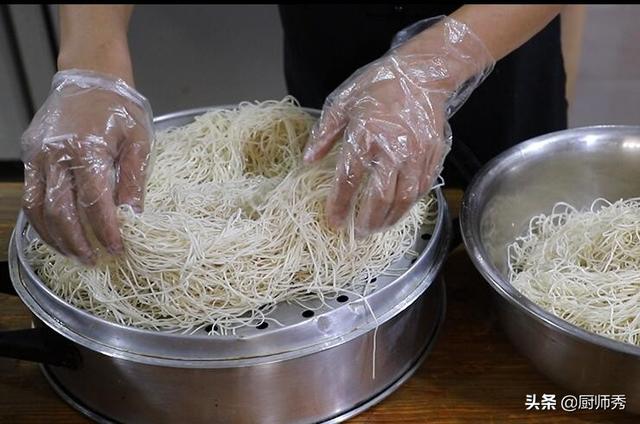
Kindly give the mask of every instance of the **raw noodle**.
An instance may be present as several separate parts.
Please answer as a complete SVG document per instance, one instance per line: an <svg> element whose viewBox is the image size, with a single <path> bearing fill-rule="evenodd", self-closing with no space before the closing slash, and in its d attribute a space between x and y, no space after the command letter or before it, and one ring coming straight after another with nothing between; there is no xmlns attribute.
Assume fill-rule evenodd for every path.
<svg viewBox="0 0 640 424"><path fill-rule="evenodd" d="M631 344L640 345L640 197L610 203L605 199L598 199L593 202L589 210L581 211L565 203L557 203L549 215L540 214L531 220L527 234L508 246L509 277L512 285L533 302L563 319L593 333Z"/></svg>
<svg viewBox="0 0 640 424"><path fill-rule="evenodd" d="M261 324L279 302L331 298L343 290L364 296L375 289L369 279L385 272L393 261L408 253L423 222L434 220L434 200L431 196L419 202L403 220L388 231L371 235L361 240L355 238L351 221L346 231L332 232L324 221L324 203L333 182L337 149L317 165L303 167L300 156L314 119L288 97L280 101L244 103L233 109L211 111L196 118L193 123L157 134L153 171L149 179L144 213L136 215L130 207L120 206L119 213L125 250L122 257L92 268L84 267L54 251L37 239L28 246L27 255L39 276L58 296L74 305L113 322L146 329L192 333L205 328L211 334L228 334L243 326Z"/></svg>

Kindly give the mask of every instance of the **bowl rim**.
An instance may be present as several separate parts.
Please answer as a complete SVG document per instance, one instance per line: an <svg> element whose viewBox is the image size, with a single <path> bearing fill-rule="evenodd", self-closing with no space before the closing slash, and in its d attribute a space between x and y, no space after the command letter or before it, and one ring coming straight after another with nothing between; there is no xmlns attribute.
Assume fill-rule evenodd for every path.
<svg viewBox="0 0 640 424"><path fill-rule="evenodd" d="M640 125L594 125L567 129L544 134L521 142L504 151L485 164L476 174L465 191L460 211L460 228L463 241L470 258L475 267L494 290L513 307L542 324L567 336L624 354L640 356L640 346L612 339L583 329L561 318L539 306L517 290L496 268L487 258L488 254L482 245L478 228L478 222L474 222L483 192L499 177L506 163L511 163L515 156L521 156L527 151L535 151L542 145L559 145L576 136L605 135L612 131L640 136ZM606 143L610 140L598 139L594 143Z"/></svg>

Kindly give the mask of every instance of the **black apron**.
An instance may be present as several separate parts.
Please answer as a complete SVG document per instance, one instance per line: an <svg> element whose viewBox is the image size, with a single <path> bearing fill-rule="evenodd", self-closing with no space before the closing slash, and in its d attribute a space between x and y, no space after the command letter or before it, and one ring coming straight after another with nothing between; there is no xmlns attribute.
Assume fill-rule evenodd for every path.
<svg viewBox="0 0 640 424"><path fill-rule="evenodd" d="M565 75L561 50L560 21L558 16L532 39L497 63L494 70L450 121L453 134L453 147L445 163L443 174L447 186L464 186L481 165L511 146L532 137L567 127L567 104L565 98ZM389 49L392 38L398 31L419 20L437 15L449 15L462 5L397 5L337 4L333 5L280 5L280 12L284 34L284 55L286 80L289 93L296 97L303 106L321 108L326 97L358 68L380 57Z"/></svg>

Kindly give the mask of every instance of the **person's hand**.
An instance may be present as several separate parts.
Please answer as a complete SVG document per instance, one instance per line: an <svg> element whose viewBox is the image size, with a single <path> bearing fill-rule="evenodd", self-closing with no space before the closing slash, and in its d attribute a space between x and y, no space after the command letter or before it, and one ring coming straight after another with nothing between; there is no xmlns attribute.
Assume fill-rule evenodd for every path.
<svg viewBox="0 0 640 424"><path fill-rule="evenodd" d="M128 204L138 211L142 211L153 136L151 109L146 99L122 80L90 71L71 70L59 72L54 76L51 93L35 116L22 137L22 156L25 168L25 184L22 209L42 240L63 254L74 257L86 265L95 263L97 245L91 244L93 238L111 254L118 255L123 249L117 217L117 205Z"/></svg>
<svg viewBox="0 0 640 424"><path fill-rule="evenodd" d="M447 121L492 69L494 61L479 39L465 25L446 17L439 22L410 41L405 40L420 26L433 24L435 20L422 21L400 33L396 38L393 48L384 56L357 71L327 98L320 118L313 129L304 156L305 162L310 163L325 157L339 138L344 139L338 160L334 187L327 201L326 212L329 224L336 229L343 226L351 211L355 209L355 234L363 236L392 226L430 189L440 172L446 155L450 149L451 133ZM354 203L362 189L361 202L354 208Z"/></svg>

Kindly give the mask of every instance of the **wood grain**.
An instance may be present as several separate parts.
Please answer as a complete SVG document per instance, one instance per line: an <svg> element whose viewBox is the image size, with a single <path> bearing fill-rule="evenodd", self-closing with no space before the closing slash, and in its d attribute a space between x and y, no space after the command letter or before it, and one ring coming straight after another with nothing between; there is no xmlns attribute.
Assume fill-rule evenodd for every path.
<svg viewBox="0 0 640 424"><path fill-rule="evenodd" d="M526 411L524 404L526 394L555 394L558 398L566 392L553 384L538 372L514 350L497 324L489 299L489 288L473 267L463 248L459 247L450 256L444 268L448 298L446 322L433 351L414 376L384 401L349 421L353 423L478 423L638 423L638 418L619 412L599 412ZM87 423L86 419L62 401L49 387L35 364L8 359L0 359L0 423ZM0 183L0 255L5 255L8 240L19 206L21 184ZM17 298L0 294L0 330L28 327L30 321L28 311ZM457 213L461 192L451 191L447 195L453 214Z"/></svg>

